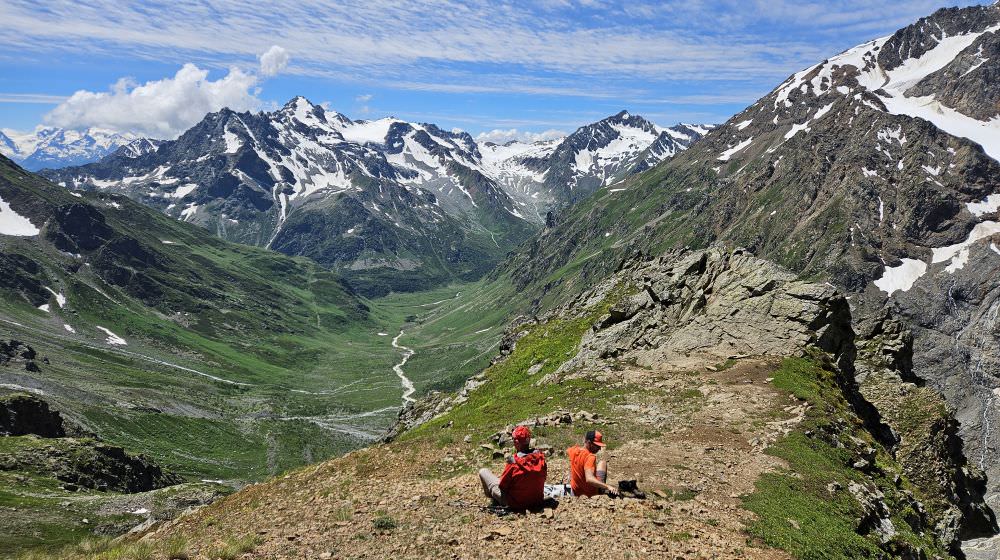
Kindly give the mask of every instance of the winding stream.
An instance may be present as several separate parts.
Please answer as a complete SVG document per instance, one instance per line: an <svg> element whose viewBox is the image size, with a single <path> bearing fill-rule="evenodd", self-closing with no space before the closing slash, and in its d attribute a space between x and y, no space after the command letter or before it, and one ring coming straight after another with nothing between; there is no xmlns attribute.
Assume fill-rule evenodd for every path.
<svg viewBox="0 0 1000 560"><path fill-rule="evenodd" d="M415 392L415 388L413 383L405 374L403 367L407 362L415 353L412 349L399 344L399 339L404 335L404 331L400 330L399 334L393 339L391 343L393 347L402 350L402 358L401 362L393 366L393 370L400 379L404 392L402 396L402 400L404 407L407 403L414 402L412 396Z"/></svg>

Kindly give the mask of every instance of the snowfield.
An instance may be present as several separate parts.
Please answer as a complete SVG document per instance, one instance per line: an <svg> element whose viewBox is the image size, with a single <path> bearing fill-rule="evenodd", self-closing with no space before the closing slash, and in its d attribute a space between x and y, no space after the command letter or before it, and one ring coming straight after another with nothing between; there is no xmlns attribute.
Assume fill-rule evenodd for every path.
<svg viewBox="0 0 1000 560"><path fill-rule="evenodd" d="M896 291L908 291L918 279L926 273L927 268L927 264L923 261L912 259L902 259L902 264L895 267L886 267L882 277L874 282L877 287L891 295Z"/></svg>
<svg viewBox="0 0 1000 560"><path fill-rule="evenodd" d="M40 230L32 224L29 219L18 214L13 210L7 202L0 198L0 235L19 236L35 236L39 234Z"/></svg>

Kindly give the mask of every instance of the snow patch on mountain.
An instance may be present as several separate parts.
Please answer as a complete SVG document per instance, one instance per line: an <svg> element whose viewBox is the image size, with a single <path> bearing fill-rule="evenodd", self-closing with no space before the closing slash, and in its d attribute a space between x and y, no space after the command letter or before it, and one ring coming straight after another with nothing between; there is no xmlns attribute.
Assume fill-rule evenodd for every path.
<svg viewBox="0 0 1000 560"><path fill-rule="evenodd" d="M980 240L988 238L995 234L1000 233L1000 223L992 221L985 221L977 224L969 234L965 241L950 246L933 249L932 263L939 263L951 260L953 264L963 251L967 251L970 246Z"/></svg>
<svg viewBox="0 0 1000 560"><path fill-rule="evenodd" d="M45 287L45 289L55 296L58 304L60 308L64 308L67 302L67 299L64 294L57 292L49 287Z"/></svg>
<svg viewBox="0 0 1000 560"><path fill-rule="evenodd" d="M119 336L114 333L108 329L102 326L97 326L95 327L105 333L107 337L105 342L110 345L120 346L124 346L128 344L126 340Z"/></svg>
<svg viewBox="0 0 1000 560"><path fill-rule="evenodd" d="M890 295L897 291L908 291L918 279L926 273L927 269L927 264L921 260L904 258L901 265L893 267L886 266L882 277L874 282L878 288Z"/></svg>
<svg viewBox="0 0 1000 560"><path fill-rule="evenodd" d="M882 103L888 113L924 119L948 134L968 139L981 145L986 153L995 159L1000 160L1000 116L987 120L979 120L966 115L936 99L935 95L912 96L907 93L925 79L946 67L984 35L1000 31L1000 24L979 31L949 36L942 31L935 45L919 56L904 59L897 67L887 71L878 61L879 53L892 37L885 37L857 46L824 62L796 73L778 89L774 102L774 109L793 107L789 97L795 91L821 96L836 92L842 95L854 94L855 99L862 99L861 94L845 86L832 87L834 73L845 67L854 67L857 72L857 83L861 90L875 95ZM807 130L806 124L794 125L789 138L802 130ZM979 61L967 74L986 62L980 55ZM864 103L882 110L865 98Z"/></svg>
<svg viewBox="0 0 1000 560"><path fill-rule="evenodd" d="M40 230L32 224L30 220L14 211L7 202L0 198L0 235L19 236L35 236L39 234Z"/></svg>
<svg viewBox="0 0 1000 560"><path fill-rule="evenodd" d="M717 159L724 162L728 161L732 156L746 148L752 143L753 137L752 137L740 142L726 150L720 155Z"/></svg>

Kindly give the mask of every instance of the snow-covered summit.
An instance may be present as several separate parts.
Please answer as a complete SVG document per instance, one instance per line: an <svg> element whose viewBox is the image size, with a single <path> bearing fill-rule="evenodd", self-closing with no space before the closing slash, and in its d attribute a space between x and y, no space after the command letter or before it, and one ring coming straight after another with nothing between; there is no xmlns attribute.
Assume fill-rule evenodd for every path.
<svg viewBox="0 0 1000 560"><path fill-rule="evenodd" d="M58 168L89 163L111 154L119 148L137 139L137 135L125 133L117 133L96 128L77 130L41 126L30 132L21 132L9 129L0 129L0 152L26 169Z"/></svg>
<svg viewBox="0 0 1000 560"><path fill-rule="evenodd" d="M944 10L896 33L860 45L793 75L778 89L774 102L775 109L792 109L796 101L808 98L828 99L827 104L841 97L858 100L891 114L920 118L930 122L946 133L971 140L981 145L988 155L1000 161L1000 110L993 101L998 84L994 78L1000 70L997 35L1000 30L1000 7L996 4L989 7L969 8L950 18L951 11ZM929 40L911 41L915 34L926 36Z"/></svg>

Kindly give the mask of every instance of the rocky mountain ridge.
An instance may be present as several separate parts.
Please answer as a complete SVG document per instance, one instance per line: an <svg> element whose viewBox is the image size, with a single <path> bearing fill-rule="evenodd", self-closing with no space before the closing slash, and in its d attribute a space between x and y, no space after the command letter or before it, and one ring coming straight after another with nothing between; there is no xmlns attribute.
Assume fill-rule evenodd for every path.
<svg viewBox="0 0 1000 560"><path fill-rule="evenodd" d="M239 114L226 110L211 114L175 141L121 151L94 165L47 171L46 176L66 187L121 193L183 220L201 225L227 239L309 257L348 276L368 295L411 289L456 278L478 278L502 258L504 254L545 224L549 212L557 211L640 167L673 155L702 135L706 128L680 126L667 130L624 112L580 129L560 142L479 146L469 134L390 118L358 122L297 97L276 112ZM399 271L407 271L408 280L401 279Z"/></svg>
<svg viewBox="0 0 1000 560"><path fill-rule="evenodd" d="M600 121L579 128L565 138L532 143L511 142L503 145L489 144L480 147L489 175L503 185L512 196L522 195L531 199L539 218L547 212L560 210L587 197L599 188L606 187L651 167L685 149L712 129L712 125L691 125L679 124L669 128L662 128L640 116L622 111Z"/></svg>

